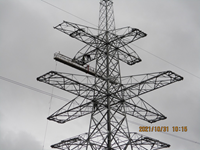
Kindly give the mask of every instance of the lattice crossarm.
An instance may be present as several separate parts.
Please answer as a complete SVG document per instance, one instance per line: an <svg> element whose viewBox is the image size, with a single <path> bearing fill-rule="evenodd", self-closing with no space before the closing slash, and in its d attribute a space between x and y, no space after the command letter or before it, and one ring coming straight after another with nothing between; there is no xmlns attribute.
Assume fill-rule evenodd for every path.
<svg viewBox="0 0 200 150"><path fill-rule="evenodd" d="M153 73L140 75L132 76L128 79L127 83L123 84L124 86L124 87L121 91L117 91L124 93L124 99L127 100L131 98L133 98L146 93L157 89L165 86L176 82L179 81L183 80L183 77L180 76L171 71L163 71L165 72ZM123 81L123 78L122 79Z"/></svg>
<svg viewBox="0 0 200 150"><path fill-rule="evenodd" d="M63 150L79 150L83 149L92 150L104 150L107 148L103 146L102 146L100 142L96 141L93 141L93 139L88 140L88 133L84 133L86 134L82 134L68 139L63 140L60 142L51 146L53 148L55 148Z"/></svg>
<svg viewBox="0 0 200 150"><path fill-rule="evenodd" d="M94 48L93 48L94 46L87 45L82 48L75 56L73 60L75 62L81 65L84 65L94 60L98 57L98 53L100 53L102 52L102 48L104 47L106 43L101 43L101 45L99 45ZM132 65L141 61L141 60L137 54L132 48L127 45L119 48L119 47L115 45L111 45L111 51L118 51L118 55L114 55L113 57L122 61L123 62L129 64L127 65Z"/></svg>
<svg viewBox="0 0 200 150"><path fill-rule="evenodd" d="M162 120L166 119L168 117L166 117L161 113L149 104L143 100L143 99L139 97L135 97L134 99L130 99L125 101L118 101L117 103L112 105L111 109L118 110L119 112L117 113L123 113L123 110L125 110L125 113L131 116L135 117L139 119L141 119L150 123L153 123Z"/></svg>
<svg viewBox="0 0 200 150"><path fill-rule="evenodd" d="M139 63L141 60L139 56L137 54L131 47L127 46L119 48L113 46L111 50L111 52L113 51L117 51L118 53L118 55L113 55L113 58L118 59L123 62L129 65L134 65L135 63ZM84 65L94 60L98 57L98 53L102 53L101 47L99 48L94 48L90 46L87 50L88 51L83 52L82 50L86 49L86 46L78 52L72 60L80 65Z"/></svg>
<svg viewBox="0 0 200 150"><path fill-rule="evenodd" d="M87 144L87 133L84 134L83 134L67 139L63 140L60 142L56 144L50 146L53 148L55 148L63 150L79 150L85 148L86 148Z"/></svg>
<svg viewBox="0 0 200 150"><path fill-rule="evenodd" d="M141 60L139 56L137 54L132 48L127 45L128 46L125 46L120 48L116 47L117 48L113 49L118 51L119 60L129 65L133 65L140 62ZM115 57L117 57L116 55Z"/></svg>
<svg viewBox="0 0 200 150"><path fill-rule="evenodd" d="M97 36L92 33L92 32L96 32L99 30L91 27L88 27L86 26L73 23L65 21L62 21L64 22L60 24L53 28L56 29L70 36L71 37L76 39L89 45L96 45L98 42L99 44Z"/></svg>
<svg viewBox="0 0 200 150"><path fill-rule="evenodd" d="M93 97L96 90L97 92L97 89L93 88L92 85L94 85L89 83L87 84L81 83L81 81L79 82L74 79L75 78L70 76L66 76L66 74L53 71L51 71L37 78L38 81L43 82L47 84L51 85L58 88L76 95L91 100L93 100ZM99 90L98 92L100 92Z"/></svg>
<svg viewBox="0 0 200 150"><path fill-rule="evenodd" d="M50 120L54 121L58 123L64 123L75 119L92 113L93 105L93 104L90 100L84 99L81 100L76 98L74 99L65 105L57 111L50 116L49 115L48 120Z"/></svg>
<svg viewBox="0 0 200 150"><path fill-rule="evenodd" d="M150 105L140 98L139 98L136 100L133 99L137 99L136 98L132 99L131 99L121 102L123 101L119 101L115 103L114 102L111 106L111 109L115 111L120 114L123 114L125 109L125 113L129 115L148 122L151 123L153 123L158 121L166 119L168 117L166 117L161 113Z"/></svg>
<svg viewBox="0 0 200 150"><path fill-rule="evenodd" d="M78 96L72 100L68 103L62 107L50 116L49 115L48 120L54 121L58 123L64 123L75 119L92 113L92 112L97 113L101 110L101 111L107 107L102 101L102 100L104 97L104 96L96 98L91 101L81 97Z"/></svg>
<svg viewBox="0 0 200 150"><path fill-rule="evenodd" d="M114 30L116 31L116 34L113 33L112 40L111 38L110 43L115 43L116 46L117 44L119 48L122 47L123 47L137 40L146 36L147 36L147 34L138 29L129 27L125 27L123 28L118 29Z"/></svg>
<svg viewBox="0 0 200 150"><path fill-rule="evenodd" d="M137 132L134 132L130 133L131 138L131 142L132 146L136 148L137 146L138 150L143 149L156 150L164 148L166 148L170 147L170 145L166 143L160 141L152 138L150 137L145 136L141 134L135 133Z"/></svg>

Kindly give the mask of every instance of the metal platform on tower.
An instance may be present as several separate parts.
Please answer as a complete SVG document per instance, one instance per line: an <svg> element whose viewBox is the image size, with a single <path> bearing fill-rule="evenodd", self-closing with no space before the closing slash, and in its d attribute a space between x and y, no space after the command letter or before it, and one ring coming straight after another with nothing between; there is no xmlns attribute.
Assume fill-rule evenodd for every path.
<svg viewBox="0 0 200 150"><path fill-rule="evenodd" d="M79 70L89 74L95 76L95 69L88 65L79 65L79 63L75 62L78 60L75 60L62 54L59 52L54 54L54 58L55 60L67 65L68 65Z"/></svg>
<svg viewBox="0 0 200 150"><path fill-rule="evenodd" d="M109 80L110 83L117 84L118 82L113 78L112 77L108 78L108 79L103 76L103 72L97 72L96 73L95 68L92 67L87 64L85 65L81 65L80 66L81 62L76 62L78 61L77 59L73 59L64 55L59 52L57 52L54 54L54 58L55 60L64 64L72 67L84 72L93 76L96 76L104 80Z"/></svg>

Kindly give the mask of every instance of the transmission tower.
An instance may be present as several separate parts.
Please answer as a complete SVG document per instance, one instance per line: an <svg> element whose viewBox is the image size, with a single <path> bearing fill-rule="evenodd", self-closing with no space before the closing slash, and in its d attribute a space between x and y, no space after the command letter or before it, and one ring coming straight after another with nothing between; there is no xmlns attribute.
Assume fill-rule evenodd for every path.
<svg viewBox="0 0 200 150"><path fill-rule="evenodd" d="M88 74L89 75L78 75L60 72L51 71L37 78L37 80L53 86L76 95L76 97L57 111L47 118L58 123L64 123L86 115L91 114L91 118L88 132L62 141L50 147L65 150L78 150L82 149L89 150L131 150L158 149L170 147L170 145L155 139L134 132L130 132L128 126L127 115L135 117L151 123L166 119L165 116L142 99L140 95L144 94L178 81L182 80L184 78L171 71L168 71L127 76L122 77L121 75L119 61L121 61L129 65L133 65L141 61L141 60L137 54L128 44L146 36L147 34L136 28L127 27L116 29L114 19L113 4L112 0L100 0L99 24L97 29L81 25L65 21L55 27L54 28L86 44L82 49L78 51L74 58L72 59L60 53L55 53L54 59Z"/></svg>

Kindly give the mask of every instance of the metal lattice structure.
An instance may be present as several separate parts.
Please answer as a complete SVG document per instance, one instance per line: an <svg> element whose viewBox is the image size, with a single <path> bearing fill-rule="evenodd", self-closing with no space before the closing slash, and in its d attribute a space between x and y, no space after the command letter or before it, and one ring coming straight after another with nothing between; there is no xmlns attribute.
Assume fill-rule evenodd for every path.
<svg viewBox="0 0 200 150"><path fill-rule="evenodd" d="M146 36L146 34L138 29L129 27L115 29L115 25L113 8L113 4L112 0L100 0L99 24L97 29L69 22L65 21L54 28L86 44L75 56L73 59L59 53L54 54L54 59L60 62L75 68L88 74L89 75L78 75L60 72L51 71L37 78L37 80L48 84L76 95L76 97L57 111L47 118L58 123L64 123L86 115L91 114L90 126L88 133L82 134L62 141L50 147L65 150L78 150L82 149L91 150L131 150L158 149L170 147L170 145L160 141L134 132L130 132L128 126L127 115L135 117L151 123L166 119L165 116L142 99L140 95L152 91L183 79L184 78L171 71L151 73L121 77L120 67L119 62L121 61L129 65L132 65L141 61L141 60L137 54L128 44ZM92 61L95 66L91 67Z"/></svg>

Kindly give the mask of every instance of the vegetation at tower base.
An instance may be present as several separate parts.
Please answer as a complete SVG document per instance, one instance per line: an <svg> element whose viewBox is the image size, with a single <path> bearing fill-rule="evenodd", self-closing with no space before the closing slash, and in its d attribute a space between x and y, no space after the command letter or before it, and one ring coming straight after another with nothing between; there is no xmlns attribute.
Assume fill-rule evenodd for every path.
<svg viewBox="0 0 200 150"><path fill-rule="evenodd" d="M64 150L78 150L82 149L93 150L116 150L121 149L125 150L146 149L160 149L169 147L170 145L160 141L134 132L130 132L128 126L127 115L135 117L151 123L166 119L166 117L140 97L142 95L170 84L183 80L183 77L171 71L166 71L136 75L126 76L122 77L121 75L119 62L121 61L129 65L133 65L141 61L140 57L137 54L128 44L146 36L147 34L136 28L127 27L115 29L115 25L112 0L100 0L99 22L98 29L93 28L65 21L55 27L54 28L86 44L82 49L78 51L74 58L70 58L62 54L58 53L54 54L54 59L62 63L77 69L89 75L77 75L75 74L51 71L37 78L37 80L73 94L77 96L50 116L47 119L53 121L60 123L65 123L83 116L90 114L91 118L88 132L74 137L63 140L60 142L51 146L53 148Z"/></svg>

